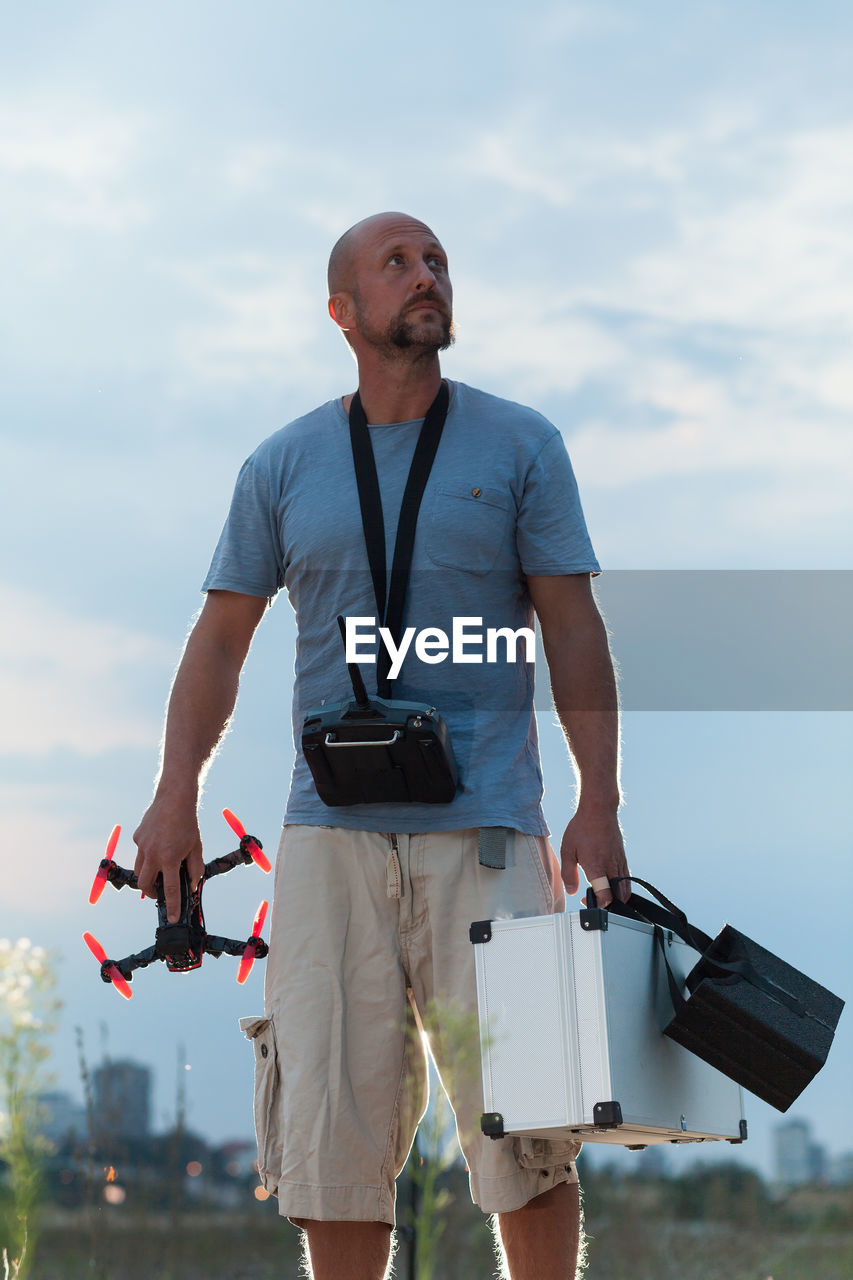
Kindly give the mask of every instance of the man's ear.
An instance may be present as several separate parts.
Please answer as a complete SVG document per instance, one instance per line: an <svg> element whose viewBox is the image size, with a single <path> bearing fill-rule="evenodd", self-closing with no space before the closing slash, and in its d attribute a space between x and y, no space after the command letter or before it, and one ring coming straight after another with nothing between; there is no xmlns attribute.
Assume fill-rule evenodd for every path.
<svg viewBox="0 0 853 1280"><path fill-rule="evenodd" d="M354 317L354 309L351 296L347 293L341 292L330 296L328 303L328 312L333 321L343 330L348 330L353 327Z"/></svg>

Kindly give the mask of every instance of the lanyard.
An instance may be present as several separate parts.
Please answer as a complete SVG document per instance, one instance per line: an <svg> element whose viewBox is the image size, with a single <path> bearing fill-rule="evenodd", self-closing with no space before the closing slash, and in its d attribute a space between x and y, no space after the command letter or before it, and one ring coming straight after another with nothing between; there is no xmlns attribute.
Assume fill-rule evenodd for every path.
<svg viewBox="0 0 853 1280"><path fill-rule="evenodd" d="M374 455L368 427L358 390L353 397L349 414L350 437L359 495L362 523L380 624L388 628L397 647L401 639L403 612L412 556L417 518L426 484L440 440L449 405L449 394L447 384L443 382L425 417L416 445L401 504L391 570L390 585L386 596L386 574L385 535L380 492ZM387 646L381 646L377 666L377 690L380 697L390 697L389 671L391 659Z"/></svg>

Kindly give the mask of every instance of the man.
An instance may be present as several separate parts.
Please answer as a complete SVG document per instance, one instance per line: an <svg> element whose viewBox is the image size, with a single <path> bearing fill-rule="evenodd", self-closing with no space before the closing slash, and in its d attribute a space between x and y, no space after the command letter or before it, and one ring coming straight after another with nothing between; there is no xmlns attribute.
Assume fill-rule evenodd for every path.
<svg viewBox="0 0 853 1280"><path fill-rule="evenodd" d="M261 1176L285 1215L305 1230L315 1280L382 1280L389 1256L394 1186L425 1103L423 1053L406 1026L429 1024L436 1060L453 1102L475 1200L496 1215L511 1280L575 1277L578 1240L577 1144L488 1139L479 1134L480 1083L457 1068L464 1057L449 1031L454 1016L474 1017L476 1000L468 926L473 919L563 910L564 894L544 823L530 670L523 657L485 664L469 651L467 658L428 663L409 653L394 686L394 696L434 704L446 721L459 767L459 789L450 804L370 804L328 809L319 799L302 755L297 754L277 867L266 988L267 1017L248 1026L257 1049L256 1112ZM580 797L561 844L562 882L574 893L580 866L609 903L606 878L627 872L618 820L618 732L615 685L605 632L589 587L596 568L565 449L556 429L532 411L452 383L448 415L420 510L404 624L449 631L461 615L516 629L538 614L555 703L571 747ZM149 893L162 872L170 917L178 916L180 863L197 879L204 866L196 816L199 785L235 705L240 670L269 597L286 584L298 625L294 720L297 739L307 709L345 699L349 685L336 618L376 614L346 422L353 396L344 396L299 420L267 440L245 464L205 588L208 595L174 680L156 796L135 834L140 888ZM357 223L336 244L329 262L329 312L352 348L380 483L389 565L402 494L422 420L442 387L438 353L452 342L452 292L444 250L428 226L401 213L384 213Z"/></svg>

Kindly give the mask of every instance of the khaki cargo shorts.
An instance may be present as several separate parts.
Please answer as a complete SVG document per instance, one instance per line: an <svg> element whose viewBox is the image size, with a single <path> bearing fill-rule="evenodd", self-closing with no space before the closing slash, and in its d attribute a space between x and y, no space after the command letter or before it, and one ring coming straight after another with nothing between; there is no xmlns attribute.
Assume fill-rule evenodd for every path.
<svg viewBox="0 0 853 1280"><path fill-rule="evenodd" d="M476 919L541 915L566 907L557 860L546 839L510 832L505 870L483 867L478 860L478 830L396 835L323 827L287 826L279 848L266 975L266 1016L240 1020L255 1050L255 1119L261 1183L278 1198L280 1214L296 1219L394 1222L395 1180L405 1163L429 1097L423 1030L455 1114L459 1140L469 1170L472 1199L487 1213L511 1211L558 1183L576 1181L574 1162L580 1143L483 1136L478 1125L483 1111L474 958L468 927Z"/></svg>

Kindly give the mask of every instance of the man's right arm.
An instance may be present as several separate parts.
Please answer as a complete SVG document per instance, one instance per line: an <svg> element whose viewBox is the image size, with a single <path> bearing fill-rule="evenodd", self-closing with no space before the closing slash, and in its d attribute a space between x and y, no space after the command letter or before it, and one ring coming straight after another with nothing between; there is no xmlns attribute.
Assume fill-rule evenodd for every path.
<svg viewBox="0 0 853 1280"><path fill-rule="evenodd" d="M161 767L154 798L133 837L138 849L135 867L141 891L155 897L155 877L162 872L169 920L177 920L180 913L179 868L186 861L191 883L196 884L203 872L203 856L197 818L197 809L201 782L227 727L237 699L240 673L256 628L268 603L265 598L217 590L208 592L204 606L189 637L175 677L168 706Z"/></svg>

